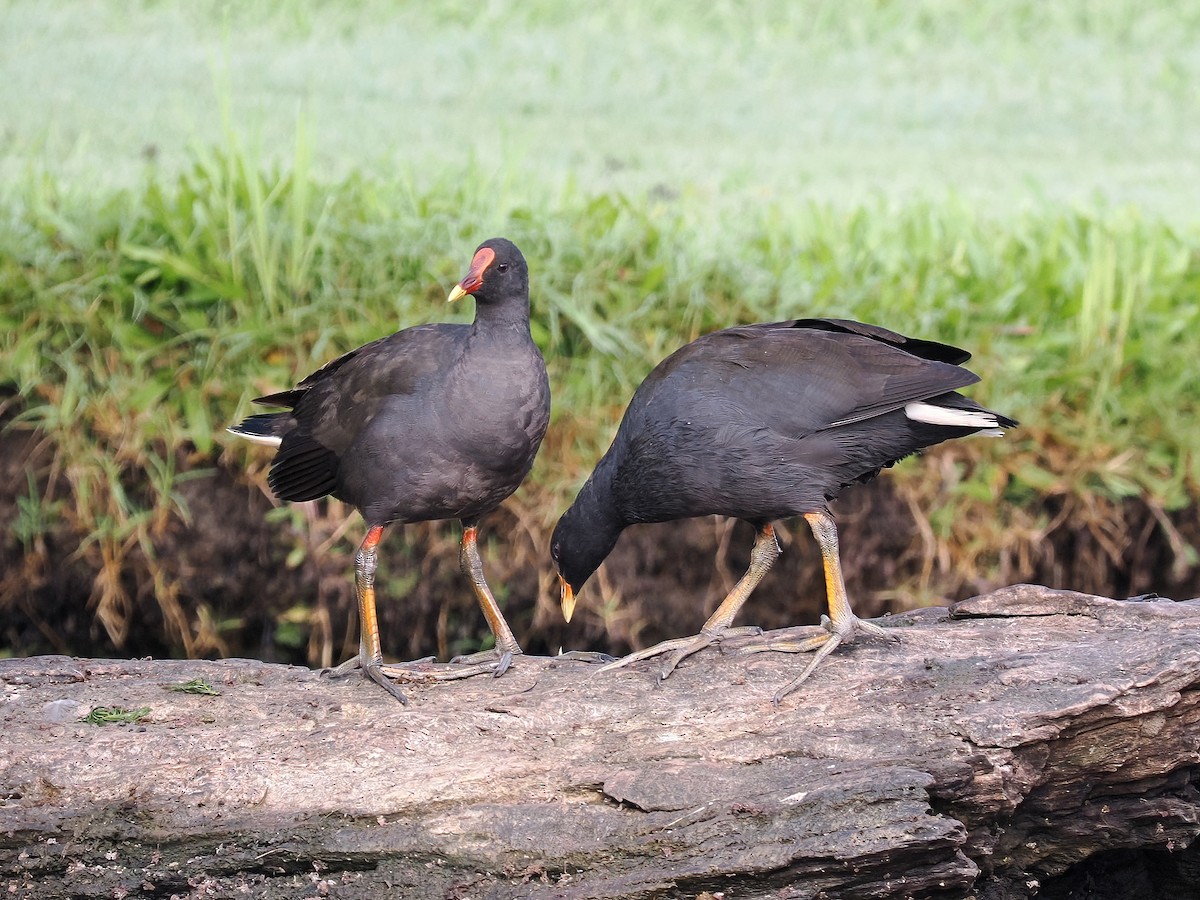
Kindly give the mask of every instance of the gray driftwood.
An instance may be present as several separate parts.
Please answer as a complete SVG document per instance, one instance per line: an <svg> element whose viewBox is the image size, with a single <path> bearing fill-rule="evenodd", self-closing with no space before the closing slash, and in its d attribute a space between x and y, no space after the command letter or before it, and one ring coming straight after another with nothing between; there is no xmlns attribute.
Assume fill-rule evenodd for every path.
<svg viewBox="0 0 1200 900"><path fill-rule="evenodd" d="M0 661L0 897L37 897L619 898L724 896L729 898L1026 897L1085 857L1121 848L1182 851L1200 831L1200 602L1125 602L1019 585L958 604L891 617L892 642L863 641L839 650L777 708L771 694L797 673L803 657L709 650L685 661L669 680L656 687L653 661L595 677L584 664L520 659L504 678L410 686L407 710L360 679L332 680L307 670L248 661L106 661L49 657ZM141 724L96 726L75 721L96 706L150 707ZM198 676L207 679L221 695L198 696L165 689Z"/></svg>

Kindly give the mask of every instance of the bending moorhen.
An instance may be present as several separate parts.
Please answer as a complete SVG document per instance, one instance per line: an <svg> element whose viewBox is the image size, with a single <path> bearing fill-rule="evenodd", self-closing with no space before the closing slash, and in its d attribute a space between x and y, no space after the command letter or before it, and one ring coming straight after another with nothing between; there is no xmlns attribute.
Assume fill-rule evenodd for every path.
<svg viewBox="0 0 1200 900"><path fill-rule="evenodd" d="M463 280L449 293L450 302L471 294L477 306L472 325L441 323L411 327L365 345L331 361L290 390L259 398L254 402L287 410L251 416L228 430L252 441L279 447L267 481L281 500L304 501L331 495L360 509L368 528L355 559L355 582L360 618L360 653L354 664L401 702L408 701L389 677L442 680L489 672L500 676L522 651L487 585L477 547L478 521L516 490L530 470L548 424L551 396L543 358L531 337L527 263L511 241L497 238L481 243ZM432 675L382 663L374 587L378 545L386 525L454 518L462 520L461 563L495 638L495 650L456 660L460 668Z"/></svg>
<svg viewBox="0 0 1200 900"><path fill-rule="evenodd" d="M658 365L635 392L611 446L553 531L550 551L559 575L564 615L570 620L577 592L611 551L624 527L718 513L745 519L758 530L749 568L696 636L666 641L611 663L607 670L674 650L659 678L666 678L681 660L738 629L729 629L734 617L779 554L772 521L802 514L821 547L831 618L821 617L826 631L802 642L777 641L748 648L818 653L800 675L776 694L777 701L805 679L825 656L859 631L882 635L880 627L860 620L851 611L841 571L837 533L828 504L849 484L870 479L905 456L946 440L1017 425L1014 420L986 409L954 391L980 379L961 366L971 354L948 345L906 337L880 327L847 320L807 319L736 327L708 334L681 348Z"/></svg>

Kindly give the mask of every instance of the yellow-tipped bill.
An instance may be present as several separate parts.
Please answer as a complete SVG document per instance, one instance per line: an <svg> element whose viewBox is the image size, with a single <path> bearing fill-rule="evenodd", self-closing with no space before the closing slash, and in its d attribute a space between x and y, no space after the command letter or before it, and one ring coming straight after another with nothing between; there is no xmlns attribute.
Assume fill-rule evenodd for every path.
<svg viewBox="0 0 1200 900"><path fill-rule="evenodd" d="M485 247L478 250L473 258L467 275L451 291L448 297L448 302L453 302L468 294L472 294L482 286L484 273L495 260L495 252L490 248Z"/></svg>
<svg viewBox="0 0 1200 900"><path fill-rule="evenodd" d="M573 591L570 585L559 575L560 588L561 590L561 606L565 621L569 623L573 615L576 603Z"/></svg>

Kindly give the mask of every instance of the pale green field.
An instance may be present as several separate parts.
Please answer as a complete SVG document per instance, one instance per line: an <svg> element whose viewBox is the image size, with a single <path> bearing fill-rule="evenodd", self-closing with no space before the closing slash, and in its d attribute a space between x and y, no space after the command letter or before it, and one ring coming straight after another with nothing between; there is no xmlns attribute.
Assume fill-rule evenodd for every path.
<svg viewBox="0 0 1200 900"><path fill-rule="evenodd" d="M588 194L615 191L695 198L697 215L725 213L732 204L937 200L953 193L981 212L998 215L1041 207L1133 204L1148 215L1190 222L1200 207L1200 7L1195 4L1016 0L981 5L935 0L868 4L831 2L572 4L546 2L402 3L346 0L322 4L7 0L0 4L0 177L10 183L39 168L83 186L138 184L149 168L170 174L186 163L189 144L210 145L235 132L258 158L290 160L298 121L313 143L315 177L335 181L352 171L428 184L445 177L479 172L523 203L570 184Z"/></svg>

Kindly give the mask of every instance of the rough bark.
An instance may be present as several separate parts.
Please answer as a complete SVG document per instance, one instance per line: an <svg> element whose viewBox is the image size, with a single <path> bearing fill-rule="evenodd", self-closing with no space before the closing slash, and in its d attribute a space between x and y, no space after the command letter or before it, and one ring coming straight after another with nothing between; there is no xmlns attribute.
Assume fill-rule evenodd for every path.
<svg viewBox="0 0 1200 900"><path fill-rule="evenodd" d="M1200 895L1200 861L1191 845L1200 827L1200 601L1127 602L1017 585L964 603L890 617L892 641L864 640L840 649L778 707L770 699L805 660L781 653L735 653L749 638L692 657L656 687L657 660L597 676L584 664L521 658L504 677L410 686L407 709L359 678L332 679L307 670L248 661L110 661L46 657L0 661L0 883L10 897L276 897L621 898L705 896L818 898L1067 896L1057 878L1088 858L1137 872L1151 893L1113 893L1114 881L1091 874L1092 897ZM96 726L75 720L97 706L150 709L139 724ZM166 688L196 677L208 679L220 696L182 694ZM1156 864L1131 864L1123 854L1149 853Z"/></svg>

